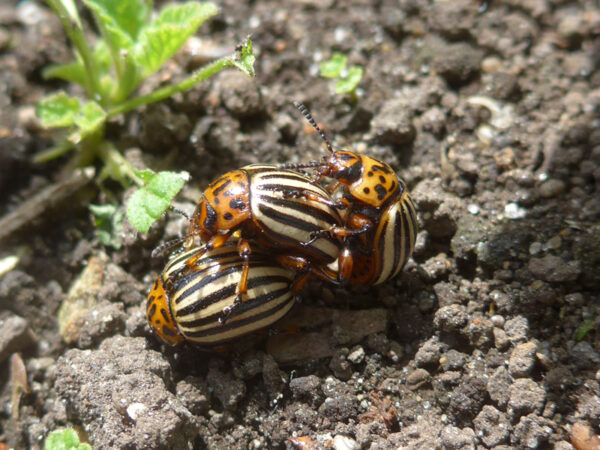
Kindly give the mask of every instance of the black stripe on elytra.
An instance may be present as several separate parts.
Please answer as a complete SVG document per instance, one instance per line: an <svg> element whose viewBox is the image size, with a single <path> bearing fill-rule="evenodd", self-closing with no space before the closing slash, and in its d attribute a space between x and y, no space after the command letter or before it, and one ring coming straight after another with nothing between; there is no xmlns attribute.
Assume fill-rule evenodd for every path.
<svg viewBox="0 0 600 450"><path fill-rule="evenodd" d="M407 250L405 244L405 234L407 234L406 223L404 216L404 213L402 205L395 205L396 207L389 208L393 214L394 232L393 243L394 247L394 265L391 274L394 274L397 268L404 265L404 261L401 260L402 252L406 255Z"/></svg>
<svg viewBox="0 0 600 450"><path fill-rule="evenodd" d="M268 203L283 208L287 208L296 211L301 212L303 216L309 216L314 218L329 225L339 225L340 223L337 217L321 209L317 208L312 205L299 201L295 201L290 199L262 196L258 199L262 203Z"/></svg>
<svg viewBox="0 0 600 450"><path fill-rule="evenodd" d="M271 219L284 225L289 230L292 235L294 234L294 228L307 232L313 232L321 230L319 226L296 217L283 213L279 208L272 208L264 204L264 202L260 202L258 206L260 213Z"/></svg>
<svg viewBox="0 0 600 450"><path fill-rule="evenodd" d="M410 252L411 248L411 243L413 243L416 238L415 234L416 234L417 223L416 212L412 203L408 197L408 201L403 202L404 210L405 210L404 217L406 224L406 235L405 240L407 252Z"/></svg>
<svg viewBox="0 0 600 450"><path fill-rule="evenodd" d="M393 243L387 242L385 237L389 223L389 216L385 213L382 218L381 231L379 234L379 242L377 242L378 248L378 253L377 258L379 263L375 274L377 278L381 275L381 271L385 266L385 247L389 245L393 245Z"/></svg>
<svg viewBox="0 0 600 450"><path fill-rule="evenodd" d="M261 277L249 282L248 288L251 289L261 285L285 282L286 286L270 292L277 292L279 296L290 290L290 285L291 281L289 278L277 276L270 277ZM219 320L220 312L198 319L185 321L185 314L178 312L177 314L179 326L191 328L201 327ZM252 299L245 299L235 310L234 315L238 314L259 306L264 303L266 298L272 300L272 298L266 296L271 294L268 292ZM231 296L232 303L235 295L235 290L231 291L227 290L231 295L221 295L220 302ZM198 301L206 306L203 300Z"/></svg>
<svg viewBox="0 0 600 450"><path fill-rule="evenodd" d="M175 301L175 304L179 304L188 297L194 294L198 290L211 283L215 282L220 278L225 277L230 274L241 270L241 260L239 264L220 269L216 272L209 275L201 277L203 271L193 271L187 276L178 281L176 286L177 290L183 290ZM196 281L196 277L201 279ZM184 289L184 285L189 287ZM181 310L178 313L179 316L181 314Z"/></svg>
<svg viewBox="0 0 600 450"><path fill-rule="evenodd" d="M235 311L231 319L224 324L218 323L218 318L221 314L213 315L209 323L215 323L214 327L204 330L186 332L186 337L192 338L225 333L258 321L275 314L280 310L286 307L294 298L288 289L282 288L265 294L250 301L242 303ZM231 320L237 315L258 308L263 305L282 298L285 300L276 302L275 306L264 311L258 314L252 315L241 320ZM191 327L186 323L182 323L182 327ZM202 325L196 325L197 328Z"/></svg>

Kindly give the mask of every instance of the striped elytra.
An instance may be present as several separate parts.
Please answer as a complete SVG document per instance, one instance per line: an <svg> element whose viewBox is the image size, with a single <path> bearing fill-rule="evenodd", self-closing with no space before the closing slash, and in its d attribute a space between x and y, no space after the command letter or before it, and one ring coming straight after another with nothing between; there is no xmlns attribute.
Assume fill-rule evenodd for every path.
<svg viewBox="0 0 600 450"><path fill-rule="evenodd" d="M304 176L295 172L277 169L271 166L249 166L246 168L250 181L250 202L253 221L261 232L261 243L273 244L280 248L286 248L297 254L306 255L311 261L319 263L329 263L338 257L341 245L338 240L326 234L311 242L312 234L341 224L341 216L331 204L330 197L324 189L312 183ZM312 194L310 198L305 198L308 193ZM300 245L309 242L309 245Z"/></svg>
<svg viewBox="0 0 600 450"><path fill-rule="evenodd" d="M282 317L291 309L295 301L295 272L270 261L267 256L254 252L249 256L247 290L240 303L223 324L223 311L233 306L245 263L238 254L235 241L218 248L205 250L201 246L180 254L169 261L163 272L154 285L147 301L147 319L152 330L165 344L176 345L184 341L205 346L215 346L223 344L269 326ZM192 258L196 257L200 252L204 253L184 275L173 280L170 275L175 273Z"/></svg>
<svg viewBox="0 0 600 450"><path fill-rule="evenodd" d="M243 239L252 238L262 245L283 253L289 252L294 255L302 255L317 264L329 263L337 258L341 246L337 239L326 234L306 245L301 245L311 240L311 235L341 224L341 217L333 205L327 192L319 186L311 183L308 178L294 171L278 169L274 166L256 164L226 173L208 186L192 217L189 230L189 236L200 236L204 242L212 242L214 246L219 246L234 231L240 229ZM305 197L308 192L310 198Z"/></svg>
<svg viewBox="0 0 600 450"><path fill-rule="evenodd" d="M353 251L353 268L350 280L354 283L374 285L384 282L396 276L401 270L410 257L413 251L417 232L417 220L415 206L409 194L405 191L401 200L393 203L382 213L374 233L369 241L373 247L372 251L368 255L360 251Z"/></svg>

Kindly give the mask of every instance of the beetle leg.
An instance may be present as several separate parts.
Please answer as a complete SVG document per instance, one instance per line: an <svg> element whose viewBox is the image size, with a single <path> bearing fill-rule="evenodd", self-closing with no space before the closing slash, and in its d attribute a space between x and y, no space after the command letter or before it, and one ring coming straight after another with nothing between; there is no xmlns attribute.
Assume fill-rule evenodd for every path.
<svg viewBox="0 0 600 450"><path fill-rule="evenodd" d="M300 273L300 274L293 285L299 290L307 280L308 275L312 275L322 280L338 286L343 286L346 281L338 281L338 273L326 267L313 267L308 260L302 257L287 255L278 255L276 259L282 266Z"/></svg>
<svg viewBox="0 0 600 450"><path fill-rule="evenodd" d="M308 241L300 243L303 247L308 246L312 244L318 239L325 236L329 235L336 238L345 238L353 236L357 236L362 235L368 231L372 226L372 224L365 224L361 229L355 230L344 227L335 226L330 228L326 230L321 230L311 233L311 239Z"/></svg>
<svg viewBox="0 0 600 450"><path fill-rule="evenodd" d="M243 296L247 294L248 288L248 282L250 263L249 258L251 253L251 249L248 241L244 239L240 239L238 242L237 247L239 255L243 260L243 267L241 277L236 290L236 296L233 303L229 306L225 307L220 315L218 320L220 324L225 324L226 322L240 305L243 303Z"/></svg>
<svg viewBox="0 0 600 450"><path fill-rule="evenodd" d="M350 249L346 247L342 251L338 259L338 281L343 284L347 283L350 279L353 271L354 265L354 261Z"/></svg>
<svg viewBox="0 0 600 450"><path fill-rule="evenodd" d="M348 202L344 199L337 201L332 201L327 199L312 192L305 190L298 190L286 189L282 188L281 191L284 198L301 198L318 203L323 204L331 208L336 209L346 209L350 206Z"/></svg>

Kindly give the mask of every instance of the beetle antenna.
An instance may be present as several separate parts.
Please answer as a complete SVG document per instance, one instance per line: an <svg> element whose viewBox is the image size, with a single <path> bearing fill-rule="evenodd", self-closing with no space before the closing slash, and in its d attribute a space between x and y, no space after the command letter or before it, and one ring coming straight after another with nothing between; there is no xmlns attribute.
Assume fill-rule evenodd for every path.
<svg viewBox="0 0 600 450"><path fill-rule="evenodd" d="M184 211L176 207L172 206L170 206L170 210L176 213L181 215L189 221L191 220L190 216Z"/></svg>
<svg viewBox="0 0 600 450"><path fill-rule="evenodd" d="M293 104L301 113L310 124L317 132L326 145L329 152L334 154L334 151L330 142L325 135L312 116L309 110L301 103L297 101L294 101Z"/></svg>
<svg viewBox="0 0 600 450"><path fill-rule="evenodd" d="M319 161L314 160L307 163L286 163L278 166L277 168L280 169L287 169L296 170L310 168L315 168L320 167L324 165L324 163Z"/></svg>
<svg viewBox="0 0 600 450"><path fill-rule="evenodd" d="M188 235L187 237L173 239L165 242L161 244L152 251L151 256L153 258L159 257L167 251L180 244L184 242L188 239Z"/></svg>

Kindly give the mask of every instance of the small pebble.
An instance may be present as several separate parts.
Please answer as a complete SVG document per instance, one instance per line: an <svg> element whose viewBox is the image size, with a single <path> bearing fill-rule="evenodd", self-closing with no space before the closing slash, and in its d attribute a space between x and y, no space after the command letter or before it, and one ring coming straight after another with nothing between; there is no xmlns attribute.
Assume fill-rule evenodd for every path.
<svg viewBox="0 0 600 450"><path fill-rule="evenodd" d="M532 341L517 345L510 356L508 369L510 374L515 378L519 378L524 377L530 374L534 367L535 363L536 343Z"/></svg>
<svg viewBox="0 0 600 450"><path fill-rule="evenodd" d="M494 327L496 328L493 329L494 343L495 347L499 350L504 350L509 347L509 342L508 337L506 333L503 329Z"/></svg>
<svg viewBox="0 0 600 450"><path fill-rule="evenodd" d="M508 412L514 417L535 413L539 414L542 410L546 397L546 393L544 389L533 380L529 378L519 378L511 385L509 390L510 394L510 398L508 404L509 408Z"/></svg>
<svg viewBox="0 0 600 450"><path fill-rule="evenodd" d="M341 435L338 435L333 438L333 450L351 450L358 449L359 447L358 443L354 440L349 437Z"/></svg>
<svg viewBox="0 0 600 450"><path fill-rule="evenodd" d="M128 406L126 410L129 417L129 418L135 422L139 417L147 411L147 406L142 403L133 403Z"/></svg>
<svg viewBox="0 0 600 450"><path fill-rule="evenodd" d="M410 390L415 390L419 388L430 381L430 375L428 371L421 368L416 369L407 376L406 381L408 386Z"/></svg>
<svg viewBox="0 0 600 450"><path fill-rule="evenodd" d="M348 354L347 359L349 361L353 364L357 364L361 363L364 359L365 355L365 352L362 346L359 346L355 348Z"/></svg>
<svg viewBox="0 0 600 450"><path fill-rule="evenodd" d="M560 282L575 281L581 273L581 263L578 261L563 261L560 257L552 255L547 255L541 258L534 258L530 259L528 266L530 272L538 279L550 282Z"/></svg>
<svg viewBox="0 0 600 450"><path fill-rule="evenodd" d="M492 316L491 316L490 320L491 320L495 327L502 328L505 322L505 318L502 316L497 314Z"/></svg>
<svg viewBox="0 0 600 450"><path fill-rule="evenodd" d="M542 244L539 242L533 242L529 247L529 251L530 255L535 255L539 253L542 249Z"/></svg>
<svg viewBox="0 0 600 450"><path fill-rule="evenodd" d="M565 302L570 305L575 306L582 306L584 303L584 298L583 294L576 292L578 293L573 293L565 295Z"/></svg>
<svg viewBox="0 0 600 450"><path fill-rule="evenodd" d="M557 235L549 240L545 245L545 248L551 250L555 250L560 248L562 244L562 240L560 236Z"/></svg>
<svg viewBox="0 0 600 450"><path fill-rule="evenodd" d="M480 212L480 208L478 205L474 204L469 204L467 207L468 212L471 214L476 215Z"/></svg>
<svg viewBox="0 0 600 450"><path fill-rule="evenodd" d="M539 193L541 197L548 198L552 198L557 196L563 193L566 189L566 185L562 180L556 179L548 179L542 183L539 187Z"/></svg>
<svg viewBox="0 0 600 450"><path fill-rule="evenodd" d="M509 219L513 220L520 219L526 217L527 211L516 203L513 202L506 204L504 211L505 216Z"/></svg>

